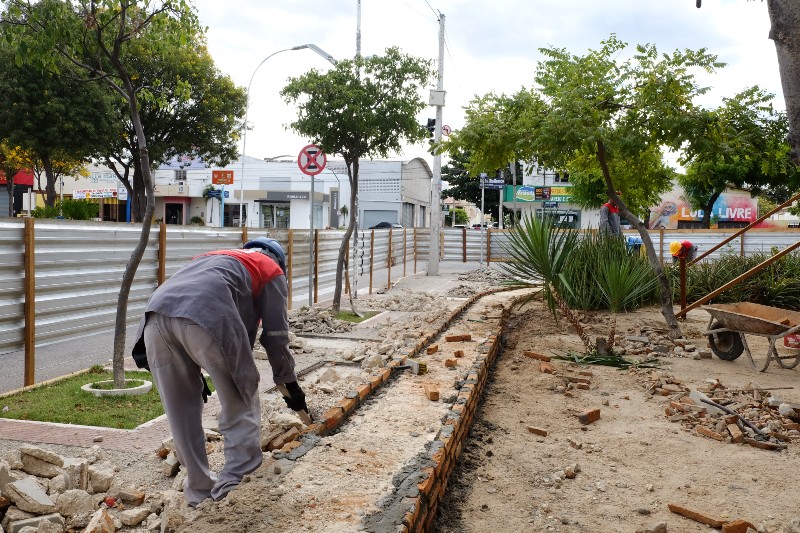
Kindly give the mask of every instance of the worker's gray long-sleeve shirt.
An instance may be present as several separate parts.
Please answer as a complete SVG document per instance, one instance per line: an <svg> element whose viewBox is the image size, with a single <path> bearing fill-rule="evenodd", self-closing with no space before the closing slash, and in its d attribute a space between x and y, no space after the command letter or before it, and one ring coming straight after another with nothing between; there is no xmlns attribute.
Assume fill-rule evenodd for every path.
<svg viewBox="0 0 800 533"><path fill-rule="evenodd" d="M168 316L186 318L204 328L218 344L224 356L230 373L244 398L251 398L257 389L259 378L252 353L260 319L263 331L260 340L269 357L275 383L284 383L296 381L294 358L289 347L289 331L287 307L288 286L284 275L279 275L264 283L256 298L252 293L254 280L242 261L227 255L206 255L195 258L173 275L153 293L147 305L136 336L135 354L143 354L145 350L142 335L147 313L154 312ZM262 255L267 262L273 260Z"/></svg>

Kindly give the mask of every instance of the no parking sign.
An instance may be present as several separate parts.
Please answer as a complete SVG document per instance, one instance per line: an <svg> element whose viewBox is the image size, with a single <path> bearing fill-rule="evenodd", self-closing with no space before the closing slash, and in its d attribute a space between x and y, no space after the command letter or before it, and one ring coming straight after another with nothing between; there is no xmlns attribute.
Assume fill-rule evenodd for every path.
<svg viewBox="0 0 800 533"><path fill-rule="evenodd" d="M326 155L318 145L310 144L305 147L301 150L297 160L298 165L302 173L312 176L314 176L322 172L326 166L327 160Z"/></svg>

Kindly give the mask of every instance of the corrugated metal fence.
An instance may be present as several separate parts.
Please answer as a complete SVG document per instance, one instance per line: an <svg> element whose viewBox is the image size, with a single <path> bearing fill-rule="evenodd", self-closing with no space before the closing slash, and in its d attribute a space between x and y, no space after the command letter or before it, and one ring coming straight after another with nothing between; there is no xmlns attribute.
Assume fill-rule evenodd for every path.
<svg viewBox="0 0 800 533"><path fill-rule="evenodd" d="M53 220L29 220L0 218L0 354L24 349L27 343L42 346L105 331L113 332L119 286L124 270L141 231L141 225ZM128 304L128 320L131 325L138 322L147 299L157 286L161 276L168 278L192 257L210 250L239 247L248 237L246 228L216 228L162 225L153 227L149 244L135 277ZM429 247L430 229L391 229L358 231L356 254L352 253L352 238L348 246L348 259L359 286L351 287L348 279L344 291L386 287L401 277L426 270ZM287 251L291 305L304 305L311 298L315 303L331 298L334 292L336 265L343 232L338 230L315 230L312 236L308 230L270 230L270 237L278 239ZM486 231L446 228L441 233L438 245L442 261L471 262L502 261L507 259L508 231L493 229ZM718 257L724 253L747 255L758 252L769 252L774 247L783 248L800 240L800 230L751 230L711 256ZM669 241L687 239L699 245L701 253L737 230L659 230L651 235L661 257L668 257ZM26 294L34 295L33 315L26 314ZM26 336L26 322L33 320L33 337ZM32 262L26 262L26 249L29 245L33 249ZM309 245L316 251L312 271Z"/></svg>
<svg viewBox="0 0 800 533"><path fill-rule="evenodd" d="M27 346L44 346L101 332L113 332L120 283L131 253L139 239L142 225L58 220L0 219L0 354L24 350ZM167 279L193 257L211 250L240 247L248 238L248 230L240 228L215 228L165 225L152 227L148 248L140 264L129 296L127 320L129 325L135 325L139 320L147 300L162 279ZM270 232L270 236L278 240L287 252L287 268L290 281L290 307L329 299L334 293L337 259L344 232L325 230L279 230ZM359 278L369 277L369 281L356 289L369 291L386 286L404 276L415 273L426 265L428 229L360 230L354 265ZM25 307L26 295L32 295L33 306ZM348 260L353 264L353 255L348 244ZM310 246L314 247L313 268ZM344 291L350 290L349 279ZM29 257L26 249L33 249Z"/></svg>

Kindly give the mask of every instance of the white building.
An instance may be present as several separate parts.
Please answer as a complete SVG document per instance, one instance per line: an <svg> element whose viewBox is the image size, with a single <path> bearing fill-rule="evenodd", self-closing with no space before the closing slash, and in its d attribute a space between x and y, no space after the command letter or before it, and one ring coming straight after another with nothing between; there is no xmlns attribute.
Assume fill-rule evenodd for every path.
<svg viewBox="0 0 800 533"><path fill-rule="evenodd" d="M262 160L248 156L223 168L208 168L196 162L176 162L160 167L155 174L157 219L161 213L167 223L191 223L192 217L199 217L206 225L219 226L223 212L226 226L239 226L240 209L244 216L244 225L253 228L282 228L309 229L311 222L311 199L313 186L313 228L335 228L345 225L348 219L341 214L343 205L350 209L350 186L344 161L330 160L322 172L313 177L304 174L295 160ZM381 221L400 222L406 227L425 227L429 225L432 173L426 162L420 158L409 161L374 160L361 162L359 176L359 227L367 227ZM233 184L221 185L212 183L215 169L233 171ZM224 200L214 198L203 200L203 191L210 186L226 193ZM244 182L238 178L244 174Z"/></svg>

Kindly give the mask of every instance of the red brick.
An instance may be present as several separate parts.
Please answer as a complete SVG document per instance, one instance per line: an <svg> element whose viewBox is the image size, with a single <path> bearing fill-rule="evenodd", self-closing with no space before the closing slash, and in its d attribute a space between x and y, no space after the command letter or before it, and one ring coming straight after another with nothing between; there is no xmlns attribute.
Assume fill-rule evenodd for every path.
<svg viewBox="0 0 800 533"><path fill-rule="evenodd" d="M440 396L439 390L434 385L426 384L422 386L425 394L430 401L438 401Z"/></svg>
<svg viewBox="0 0 800 533"><path fill-rule="evenodd" d="M725 437L720 434L709 429L703 426L697 426L695 429L698 434L711 438L718 441L724 441Z"/></svg>
<svg viewBox="0 0 800 533"><path fill-rule="evenodd" d="M369 396L370 392L371 392L371 388L369 384L365 384L358 388L357 390L359 398L360 399L362 400Z"/></svg>
<svg viewBox="0 0 800 533"><path fill-rule="evenodd" d="M537 352L528 351L524 351L523 354L527 357L538 360L548 362L551 360L551 356L546 355L537 353Z"/></svg>
<svg viewBox="0 0 800 533"><path fill-rule="evenodd" d="M722 526L722 533L747 533L749 527L754 530L758 529L753 524L744 520L735 520L727 523Z"/></svg>
<svg viewBox="0 0 800 533"><path fill-rule="evenodd" d="M445 365L445 367L452 368L457 366L457 360L455 359L445 359L444 363Z"/></svg>
<svg viewBox="0 0 800 533"><path fill-rule="evenodd" d="M435 344L430 346L426 349L426 353L429 355L436 353L438 350L438 344Z"/></svg>
<svg viewBox="0 0 800 533"><path fill-rule="evenodd" d="M341 421L343 417L343 411L341 407L333 407L324 413L322 419L324 427L328 430L331 430L338 426Z"/></svg>
<svg viewBox="0 0 800 533"><path fill-rule="evenodd" d="M541 361L540 364L539 369L541 373L555 374L555 367L549 363L547 362Z"/></svg>
<svg viewBox="0 0 800 533"><path fill-rule="evenodd" d="M464 334L460 337L462 337L461 341L471 341L471 334Z"/></svg>
<svg viewBox="0 0 800 533"><path fill-rule="evenodd" d="M708 525L715 528L721 528L725 523L721 520L710 516L684 507L680 505L671 503L667 505L671 512L676 513L700 523Z"/></svg>
<svg viewBox="0 0 800 533"><path fill-rule="evenodd" d="M591 385L583 383L579 383L575 386L579 389L582 390L589 390Z"/></svg>
<svg viewBox="0 0 800 533"><path fill-rule="evenodd" d="M462 350L456 350L453 355L457 358L461 358L464 357L464 351Z"/></svg>
<svg viewBox="0 0 800 533"><path fill-rule="evenodd" d="M744 440L744 436L738 425L734 424L728 424L727 427L729 433L730 433L733 443L742 443Z"/></svg>
<svg viewBox="0 0 800 533"><path fill-rule="evenodd" d="M448 342L459 342L463 340L463 335L446 335L445 337L445 341Z"/></svg>
<svg viewBox="0 0 800 533"><path fill-rule="evenodd" d="M418 485L419 492L423 494L429 494L434 485L435 479L434 472L433 468L426 467L426 468L421 469L423 473L427 473L428 474L427 478L420 482Z"/></svg>
<svg viewBox="0 0 800 533"><path fill-rule="evenodd" d="M345 398L341 400L340 399L339 404L345 413L350 413L354 411L357 405L357 400L354 398Z"/></svg>
<svg viewBox="0 0 800 533"><path fill-rule="evenodd" d="M601 412L599 408L594 409L586 410L578 416L578 419L581 424L586 425L590 424L600 419Z"/></svg>

